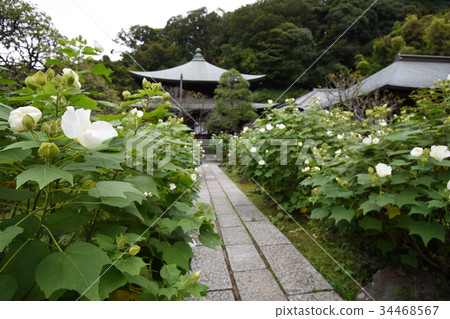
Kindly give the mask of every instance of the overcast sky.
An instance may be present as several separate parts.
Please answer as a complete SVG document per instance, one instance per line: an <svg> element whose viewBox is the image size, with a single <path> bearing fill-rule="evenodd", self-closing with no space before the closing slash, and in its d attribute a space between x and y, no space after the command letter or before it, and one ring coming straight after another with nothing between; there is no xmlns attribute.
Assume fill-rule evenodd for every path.
<svg viewBox="0 0 450 319"><path fill-rule="evenodd" d="M71 38L81 35L92 45L94 40L99 41L105 49L105 53L112 58L119 58L120 54L111 55L110 50L121 52L121 48L112 41L121 29L127 29L133 25L147 25L153 28L163 28L171 17L178 15L186 15L188 11L195 10L205 6L211 12L220 8L225 11L233 11L242 6L256 2L256 0L173 0L160 0L156 1L150 0L27 0L37 5L39 11L47 13L51 18L56 28L64 35Z"/></svg>

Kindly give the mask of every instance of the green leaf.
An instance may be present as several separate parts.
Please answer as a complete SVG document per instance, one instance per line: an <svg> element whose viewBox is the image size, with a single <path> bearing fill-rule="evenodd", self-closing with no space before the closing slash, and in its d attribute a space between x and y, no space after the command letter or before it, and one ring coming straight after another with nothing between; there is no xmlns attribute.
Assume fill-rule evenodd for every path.
<svg viewBox="0 0 450 319"><path fill-rule="evenodd" d="M109 80L107 81L111 82L111 80L109 77L110 74L114 72L111 69L107 68L102 64L97 64L93 66L90 71L95 74L104 76Z"/></svg>
<svg viewBox="0 0 450 319"><path fill-rule="evenodd" d="M10 244L13 239L24 231L23 228L16 226L10 226L1 231L0 232L0 252L2 252L5 247L9 244Z"/></svg>
<svg viewBox="0 0 450 319"><path fill-rule="evenodd" d="M85 211L81 211L77 208L67 207L62 207L50 215L46 218L46 224L52 229L62 230L68 232L74 232L79 230L82 226L87 224L92 218L92 214Z"/></svg>
<svg viewBox="0 0 450 319"><path fill-rule="evenodd" d="M17 142L9 145L4 148L3 150L14 149L24 149L22 150L28 149L37 148L41 146L41 143L37 141L20 141L22 142Z"/></svg>
<svg viewBox="0 0 450 319"><path fill-rule="evenodd" d="M12 148L14 149L1 150L0 153L0 163L12 163L18 161L22 161L31 155L32 151L28 149L25 149L27 150Z"/></svg>
<svg viewBox="0 0 450 319"><path fill-rule="evenodd" d="M425 217L429 215L432 211L432 208L428 207L427 203L423 202L420 202L416 205L414 205L408 215L411 215L416 214L421 215Z"/></svg>
<svg viewBox="0 0 450 319"><path fill-rule="evenodd" d="M0 84L11 85L15 85L20 86L20 84L18 82L10 80L3 78L0 77Z"/></svg>
<svg viewBox="0 0 450 319"><path fill-rule="evenodd" d="M364 215L369 212L371 211L375 211L379 212L382 207L377 204L371 200L369 199L359 206L359 209L362 209L364 214Z"/></svg>
<svg viewBox="0 0 450 319"><path fill-rule="evenodd" d="M353 192L351 191L346 191L342 188L333 186L328 186L330 187L324 187L321 189L321 193L326 194L327 198L345 198L349 197L353 195Z"/></svg>
<svg viewBox="0 0 450 319"><path fill-rule="evenodd" d="M447 203L444 202L439 200L432 200L428 202L427 203L429 208L443 208L447 206Z"/></svg>
<svg viewBox="0 0 450 319"><path fill-rule="evenodd" d="M90 189L88 193L91 196L96 198L109 197L117 197L127 199L126 193L130 193L135 194L142 198L144 197L143 192L135 188L132 184L127 182L113 181L101 181L96 184L96 187Z"/></svg>
<svg viewBox="0 0 450 319"><path fill-rule="evenodd" d="M431 176L427 175L424 175L415 180L410 181L410 184L413 186L417 186L422 185L427 187L430 188L432 183L438 182L437 181L437 180Z"/></svg>
<svg viewBox="0 0 450 319"><path fill-rule="evenodd" d="M99 291L100 301L108 298L110 293L123 286L127 283L126 279L122 273L113 267L112 267L107 270L103 268L102 273L106 271L100 279L99 287Z"/></svg>
<svg viewBox="0 0 450 319"><path fill-rule="evenodd" d="M68 182L73 186L73 175L67 171L56 168L44 166L38 166L27 170L23 172L17 176L17 184L16 188L18 188L28 181L36 181L38 184L40 189L44 188L47 185L55 180L62 179L66 180Z"/></svg>
<svg viewBox="0 0 450 319"><path fill-rule="evenodd" d="M144 291L147 292L154 294L156 297L159 288L158 284L154 281L151 281L144 277L140 275L136 276L129 275L128 273L124 273L125 278L127 282L135 284L143 288ZM165 267L164 265L163 268Z"/></svg>
<svg viewBox="0 0 450 319"><path fill-rule="evenodd" d="M179 269L178 271L177 265L173 264L167 264L169 265L165 265L161 268L160 273L161 277L166 280L170 283L174 283L177 282L179 277L181 273Z"/></svg>
<svg viewBox="0 0 450 319"><path fill-rule="evenodd" d="M99 152L95 151L90 154L85 156L85 161L87 165L94 167L99 167L103 168L112 169L123 170L121 165L125 160L125 152L117 152L113 153Z"/></svg>
<svg viewBox="0 0 450 319"><path fill-rule="evenodd" d="M28 199L32 198L36 196L36 193L34 193L30 191L25 189L21 189L19 190L6 187L4 185L0 184L0 199L6 200L17 201L24 201Z"/></svg>
<svg viewBox="0 0 450 319"><path fill-rule="evenodd" d="M0 274L0 301L10 301L14 295L14 294L18 287L16 281L14 277L10 275Z"/></svg>
<svg viewBox="0 0 450 319"><path fill-rule="evenodd" d="M417 268L418 264L418 261L416 257L407 254L403 254L401 255L400 256L400 260L402 264L409 265L415 268Z"/></svg>
<svg viewBox="0 0 450 319"><path fill-rule="evenodd" d="M99 284L98 280L103 266L111 263L111 261L104 251L97 247L91 244L81 242L77 242L68 246L64 252L55 252L46 257L37 267L35 275L37 283L47 298L54 292L60 289L65 289L74 290L82 294L90 300L99 300L98 288Z"/></svg>
<svg viewBox="0 0 450 319"><path fill-rule="evenodd" d="M74 95L76 96L72 96L69 100L69 105L79 106L80 107L86 109L101 111L101 109L97 107L97 103L95 100L91 99L84 95Z"/></svg>
<svg viewBox="0 0 450 319"><path fill-rule="evenodd" d="M93 237L93 241L94 239L102 250L112 252L117 250L117 246L114 239L104 234L100 233Z"/></svg>
<svg viewBox="0 0 450 319"><path fill-rule="evenodd" d="M380 232L382 231L382 221L378 219L372 218L368 216L364 216L360 221L359 219L359 226L363 228L365 230L376 230Z"/></svg>
<svg viewBox="0 0 450 319"><path fill-rule="evenodd" d="M118 260L115 264L116 268L123 273L127 273L133 276L135 276L139 275L142 268L146 266L146 264L142 259L142 258L135 256L131 256L126 258L123 257Z"/></svg>
<svg viewBox="0 0 450 319"><path fill-rule="evenodd" d="M394 246L390 241L383 239L378 239L377 244L377 248L381 250L383 254L385 254L394 250Z"/></svg>
<svg viewBox="0 0 450 319"><path fill-rule="evenodd" d="M192 219L188 218L182 218L179 222L178 226L180 226L183 230L186 234L187 233L192 230L198 229L201 227L202 223L202 222L200 219L196 218Z"/></svg>
<svg viewBox="0 0 450 319"><path fill-rule="evenodd" d="M395 199L393 194L386 193L380 194L382 195L372 193L369 197L369 199L379 206L382 207L383 207L388 204L395 204Z"/></svg>
<svg viewBox="0 0 450 319"><path fill-rule="evenodd" d="M320 208L316 208L311 211L311 215L310 218L313 219L320 219L318 220L325 218L329 216L329 210L325 208L321 207Z"/></svg>
<svg viewBox="0 0 450 319"><path fill-rule="evenodd" d="M330 217L328 218L332 218L335 219L335 224L338 224L339 221L344 220L348 221L350 223L355 216L355 212L351 209L347 209L343 207L339 206L337 207L332 208Z"/></svg>
<svg viewBox="0 0 450 319"><path fill-rule="evenodd" d="M401 184L406 183L410 177L410 174L408 173L401 172L393 175L390 181L392 185Z"/></svg>
<svg viewBox="0 0 450 319"><path fill-rule="evenodd" d="M12 276L16 279L17 287L18 287L14 294L13 300L22 300L35 284L35 277L34 275L36 267L49 253L49 249L45 243L39 240L35 240L27 243L24 247L20 248L23 244L17 244L10 248L10 250L6 256L2 258L0 265L0 270L5 262L11 260L2 272L2 274L7 274ZM15 254L14 258L11 257Z"/></svg>
<svg viewBox="0 0 450 319"><path fill-rule="evenodd" d="M10 113L13 109L13 108L0 102L0 119L2 119L6 121L8 121Z"/></svg>
<svg viewBox="0 0 450 319"><path fill-rule="evenodd" d="M89 46L85 46L82 51L83 54L90 55L96 55L98 54L96 50L93 48Z"/></svg>
<svg viewBox="0 0 450 319"><path fill-rule="evenodd" d="M405 205L409 204L416 205L417 203L415 200L416 196L417 197L421 195L414 190L409 188L408 188L398 193L400 194L394 194L395 202L396 205L400 208Z"/></svg>
<svg viewBox="0 0 450 319"><path fill-rule="evenodd" d="M418 221L414 221L409 225L410 235L416 234L420 236L426 247L431 239L435 238L441 241L441 242L445 243L445 228L441 224L434 222Z"/></svg>
<svg viewBox="0 0 450 319"><path fill-rule="evenodd" d="M205 246L212 249L216 247L216 246L220 246L223 244L222 243L218 234L214 232L214 230L211 225L203 224L200 228L200 233L198 237L198 240Z"/></svg>
<svg viewBox="0 0 450 319"><path fill-rule="evenodd" d="M49 65L54 65L52 64L59 65L63 65L61 61L56 59L50 59L50 58L46 60L45 64L46 66Z"/></svg>
<svg viewBox="0 0 450 319"><path fill-rule="evenodd" d="M145 192L149 192L154 195L154 196L159 197L158 189L157 184L154 179L150 176L146 175L141 175L137 176L134 176L134 177L123 180L132 184L139 190L143 193Z"/></svg>
<svg viewBox="0 0 450 319"><path fill-rule="evenodd" d="M187 271L191 270L190 269L190 259L194 256L191 247L185 242L177 241L173 245L164 251L162 257L166 264L174 264L182 268Z"/></svg>

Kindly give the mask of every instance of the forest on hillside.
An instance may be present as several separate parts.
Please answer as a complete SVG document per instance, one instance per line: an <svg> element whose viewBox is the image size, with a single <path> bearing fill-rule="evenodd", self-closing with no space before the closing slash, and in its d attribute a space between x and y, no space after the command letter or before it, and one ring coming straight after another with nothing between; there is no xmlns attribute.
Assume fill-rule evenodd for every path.
<svg viewBox="0 0 450 319"><path fill-rule="evenodd" d="M134 26L119 33L118 40L130 50L123 54L122 64L128 68L137 68L131 57L147 70L165 69L189 61L197 47L201 48L208 61L224 68L235 68L241 72L255 74L267 74L266 86L283 88L290 84L354 22L373 2L365 0L263 0L231 12L208 12L206 7L191 11L185 16L176 16L170 19L164 29L153 29L148 26ZM389 0L380 0L358 20L338 42L334 44L317 65L296 84L300 87L309 88L322 83L325 75L346 68L356 68L359 63L363 73L372 73L391 63L396 53L444 55L450 55L450 16L447 1Z"/></svg>
<svg viewBox="0 0 450 319"><path fill-rule="evenodd" d="M447 0L379 0L375 2L371 0L260 0L253 4L242 7L232 12L217 11L209 12L205 7L192 10L183 15L171 17L163 29L154 29L147 25L136 25L120 30L116 40L126 48L119 61L113 61L106 55L102 58L103 63L114 71L111 76L112 84L104 82L94 83L92 88L114 91L137 88L137 84L127 71L132 70L159 70L177 66L191 60L196 48L200 48L207 61L227 69L234 68L243 73L268 75L261 90L283 90L293 83L317 58L322 57L292 88L291 95L324 84L326 75L344 69L356 69L364 75L369 75L390 64L398 53L411 54L450 55L450 12ZM52 25L50 17L34 8L24 0L6 0L1 3L0 25L2 37L0 45L16 55L1 55L0 66L15 70L19 81L23 69L38 69L44 67L45 61L61 53L56 50L58 39L64 38ZM258 99L264 102L264 93Z"/></svg>

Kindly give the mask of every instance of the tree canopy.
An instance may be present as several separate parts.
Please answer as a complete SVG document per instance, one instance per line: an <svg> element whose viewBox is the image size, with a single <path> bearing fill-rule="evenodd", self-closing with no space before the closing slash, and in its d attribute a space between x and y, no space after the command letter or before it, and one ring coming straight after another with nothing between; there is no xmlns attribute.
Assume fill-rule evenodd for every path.
<svg viewBox="0 0 450 319"><path fill-rule="evenodd" d="M0 64L5 67L12 69L19 67L26 67L30 69L42 67L47 59L54 55L57 42L61 36L53 25L49 16L42 12L37 11L35 6L23 0L3 0L0 4Z"/></svg>

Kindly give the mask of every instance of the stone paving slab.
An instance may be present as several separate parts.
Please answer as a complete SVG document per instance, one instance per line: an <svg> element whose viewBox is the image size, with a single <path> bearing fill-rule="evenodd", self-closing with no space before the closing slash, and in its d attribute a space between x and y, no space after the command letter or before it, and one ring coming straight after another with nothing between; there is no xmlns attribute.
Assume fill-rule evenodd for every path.
<svg viewBox="0 0 450 319"><path fill-rule="evenodd" d="M322 291L320 292L315 292L315 293L299 295L289 296L289 300L292 301L342 301L342 299L338 294L333 291Z"/></svg>
<svg viewBox="0 0 450 319"><path fill-rule="evenodd" d="M242 225L242 223L239 218L236 214L224 214L220 215L217 215L217 219L221 228L229 227L240 226Z"/></svg>
<svg viewBox="0 0 450 319"><path fill-rule="evenodd" d="M226 205L228 206L215 206L214 208L216 212L217 216L222 215L234 215L236 214L234 210L231 205Z"/></svg>
<svg viewBox="0 0 450 319"><path fill-rule="evenodd" d="M271 267L283 287L288 294L288 295L299 294L321 290L332 290L332 288L328 282L318 273L316 269L309 264L292 264L286 265L278 264Z"/></svg>
<svg viewBox="0 0 450 319"><path fill-rule="evenodd" d="M270 221L266 220L267 221L257 221L245 222L245 224L259 246L275 245L282 244L290 244L290 241L273 225Z"/></svg>
<svg viewBox="0 0 450 319"><path fill-rule="evenodd" d="M236 284L242 301L285 301L286 298L268 269L258 269L256 270L252 270L234 273Z"/></svg>
<svg viewBox="0 0 450 319"><path fill-rule="evenodd" d="M201 270L199 282L207 286L209 290L232 289L232 286L225 260L221 247L217 247L215 250L202 246L196 246L192 249L195 257L191 260L191 268L193 272Z"/></svg>
<svg viewBox="0 0 450 319"><path fill-rule="evenodd" d="M195 256L191 262L192 271L202 270L199 282L208 286L208 294L202 300L235 300L234 291L239 293L235 296L239 300L341 300L324 279L278 229L258 210L238 187L228 178L216 164L206 162L199 170L202 174L200 193L200 200L207 202L211 202L215 208L217 217L215 231L221 234L224 248L220 247L213 250L203 246L197 241L197 246L192 247ZM199 300L193 297L188 300Z"/></svg>
<svg viewBox="0 0 450 319"><path fill-rule="evenodd" d="M216 206L225 206L230 204L229 200L225 197L223 198L211 196L212 197L212 201L215 207Z"/></svg>
<svg viewBox="0 0 450 319"><path fill-rule="evenodd" d="M233 272L247 270L257 269L261 269L266 268L266 266L253 244L242 244L238 245L229 245L225 247L227 251L230 264Z"/></svg>
<svg viewBox="0 0 450 319"><path fill-rule="evenodd" d="M226 227L221 229L222 234L222 238L224 242L225 245L231 245L248 244L252 244L252 241L248 234L246 230L243 226L238 226L234 227Z"/></svg>
<svg viewBox="0 0 450 319"><path fill-rule="evenodd" d="M252 204L253 205L237 206L234 207L236 211L239 215L242 221L246 222L247 221L264 221L268 220L267 217L262 214L261 211Z"/></svg>
<svg viewBox="0 0 450 319"><path fill-rule="evenodd" d="M232 195L228 197L230 198L229 199L233 205L234 206L252 205L254 204L244 195Z"/></svg>

